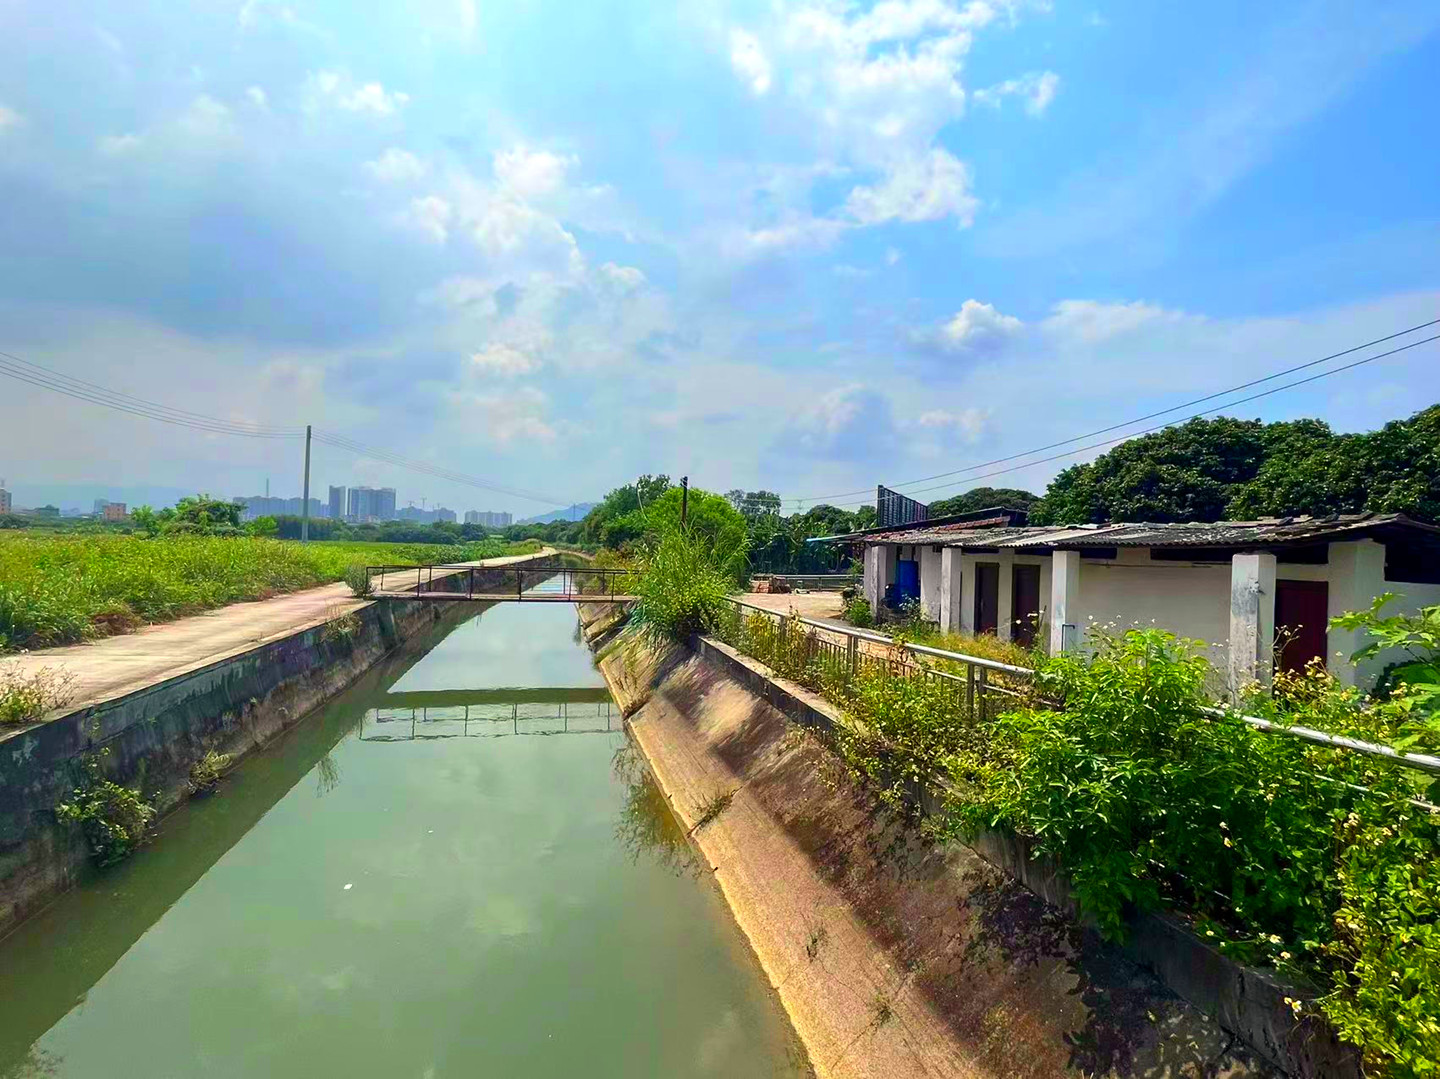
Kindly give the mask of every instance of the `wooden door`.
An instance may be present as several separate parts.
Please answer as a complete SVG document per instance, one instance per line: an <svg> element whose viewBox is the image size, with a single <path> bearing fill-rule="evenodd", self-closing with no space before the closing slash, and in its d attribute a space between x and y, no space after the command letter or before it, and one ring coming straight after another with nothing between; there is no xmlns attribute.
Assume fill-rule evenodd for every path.
<svg viewBox="0 0 1440 1079"><path fill-rule="evenodd" d="M976 578L974 598L974 628L976 633L995 633L998 625L998 597L999 565L994 563L978 563L976 567Z"/></svg>
<svg viewBox="0 0 1440 1079"><path fill-rule="evenodd" d="M1325 664L1328 618L1328 583L1323 581L1278 580L1276 584L1275 618L1278 653L1276 659L1276 670L1300 673L1314 658Z"/></svg>
<svg viewBox="0 0 1440 1079"><path fill-rule="evenodd" d="M1012 579L1012 639L1027 648L1034 644L1040 606L1040 566L1018 564L1013 566Z"/></svg>

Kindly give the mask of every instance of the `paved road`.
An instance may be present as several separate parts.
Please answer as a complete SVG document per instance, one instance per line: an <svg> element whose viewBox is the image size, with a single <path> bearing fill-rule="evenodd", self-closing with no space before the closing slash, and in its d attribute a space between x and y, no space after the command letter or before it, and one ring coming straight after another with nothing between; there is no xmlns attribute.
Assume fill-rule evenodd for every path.
<svg viewBox="0 0 1440 1079"><path fill-rule="evenodd" d="M71 678L71 709L113 699L333 619L369 603L354 597L344 583L314 588L261 601L240 603L171 622L145 627L133 633L75 645L39 650L0 660L0 667L15 666L27 673L43 668L60 668ZM535 554L496 558L473 563L477 567L502 566L557 553L548 547Z"/></svg>

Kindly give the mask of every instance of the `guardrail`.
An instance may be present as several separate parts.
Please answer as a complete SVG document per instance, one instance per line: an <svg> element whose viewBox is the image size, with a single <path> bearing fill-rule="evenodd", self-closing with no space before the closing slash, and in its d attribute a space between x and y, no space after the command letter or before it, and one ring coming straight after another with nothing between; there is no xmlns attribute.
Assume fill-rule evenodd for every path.
<svg viewBox="0 0 1440 1079"><path fill-rule="evenodd" d="M753 580L782 580L788 585L820 591L842 589L846 587L861 585L862 576L851 574L816 574L773 572L758 572L751 575Z"/></svg>
<svg viewBox="0 0 1440 1079"><path fill-rule="evenodd" d="M746 609L779 620L782 636L787 623L796 623L816 631L844 636L847 643L843 646L846 677L853 678L866 664L886 666L892 673L917 674L929 678L949 679L963 685L967 712L973 717L979 702L979 718L986 718L986 701L996 695L1022 699L1029 694L1006 681L1028 682L1036 675L1033 669L909 642L899 642L887 635L779 612L731 597L737 623L743 619L739 612ZM1302 726L1288 726L1257 717L1237 715L1242 722L1264 733L1290 737L1339 750L1356 752L1384 759L1398 766L1440 776L1440 757L1399 751L1385 745L1329 733ZM895 657L868 657L859 647L860 641L879 644L896 653L903 652L963 665L967 671L963 677L917 663L908 663ZM814 642L803 646L814 653L841 652L843 648L818 636L818 632L805 634ZM1236 712L1207 707L1201 711L1213 718L1236 716ZM999 682L992 675L1004 676ZM739 648L735 640L726 641Z"/></svg>

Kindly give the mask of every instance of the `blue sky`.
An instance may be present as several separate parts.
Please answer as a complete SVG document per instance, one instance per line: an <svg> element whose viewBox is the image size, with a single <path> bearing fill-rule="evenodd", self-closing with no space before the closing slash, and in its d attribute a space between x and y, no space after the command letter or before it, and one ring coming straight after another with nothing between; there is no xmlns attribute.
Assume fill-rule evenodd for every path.
<svg viewBox="0 0 1440 1079"><path fill-rule="evenodd" d="M713 488L765 486L804 499L961 468L1107 425L1440 315L1440 10L1433 3L1180 5L927 0L655 3L450 0L397 4L243 2L7 4L0 19L0 216L9 256L0 265L0 350L171 405L238 420L315 426L561 501L593 498L640 472L665 471ZM221 494L299 491L297 447L165 427L5 382L6 475L18 491L59 484L196 486ZM1238 409L1267 419L1317 414L1341 429L1369 428L1440 400L1440 354L1433 345ZM313 483L392 483L405 501L542 513L547 504L478 491L319 446ZM1063 460L984 480L1040 490Z"/></svg>

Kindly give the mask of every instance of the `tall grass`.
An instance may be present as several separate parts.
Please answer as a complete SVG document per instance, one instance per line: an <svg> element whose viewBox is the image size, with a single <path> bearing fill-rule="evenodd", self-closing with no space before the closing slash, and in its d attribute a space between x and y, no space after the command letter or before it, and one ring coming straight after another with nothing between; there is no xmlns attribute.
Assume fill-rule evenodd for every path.
<svg viewBox="0 0 1440 1079"><path fill-rule="evenodd" d="M687 528L667 530L639 559L640 572L635 584L638 599L631 620L650 634L664 638L685 638L692 634L709 632L729 610L728 597L736 588L734 577L726 569L726 553L716 551L710 542Z"/></svg>
<svg viewBox="0 0 1440 1079"><path fill-rule="evenodd" d="M465 561L536 549L537 544L507 545L493 540L457 545L325 542L306 544L266 539L187 536L156 538L116 535L0 535L0 652L76 642L126 631L144 623L165 621L234 602L260 599L342 579L350 566L385 563L394 565Z"/></svg>

